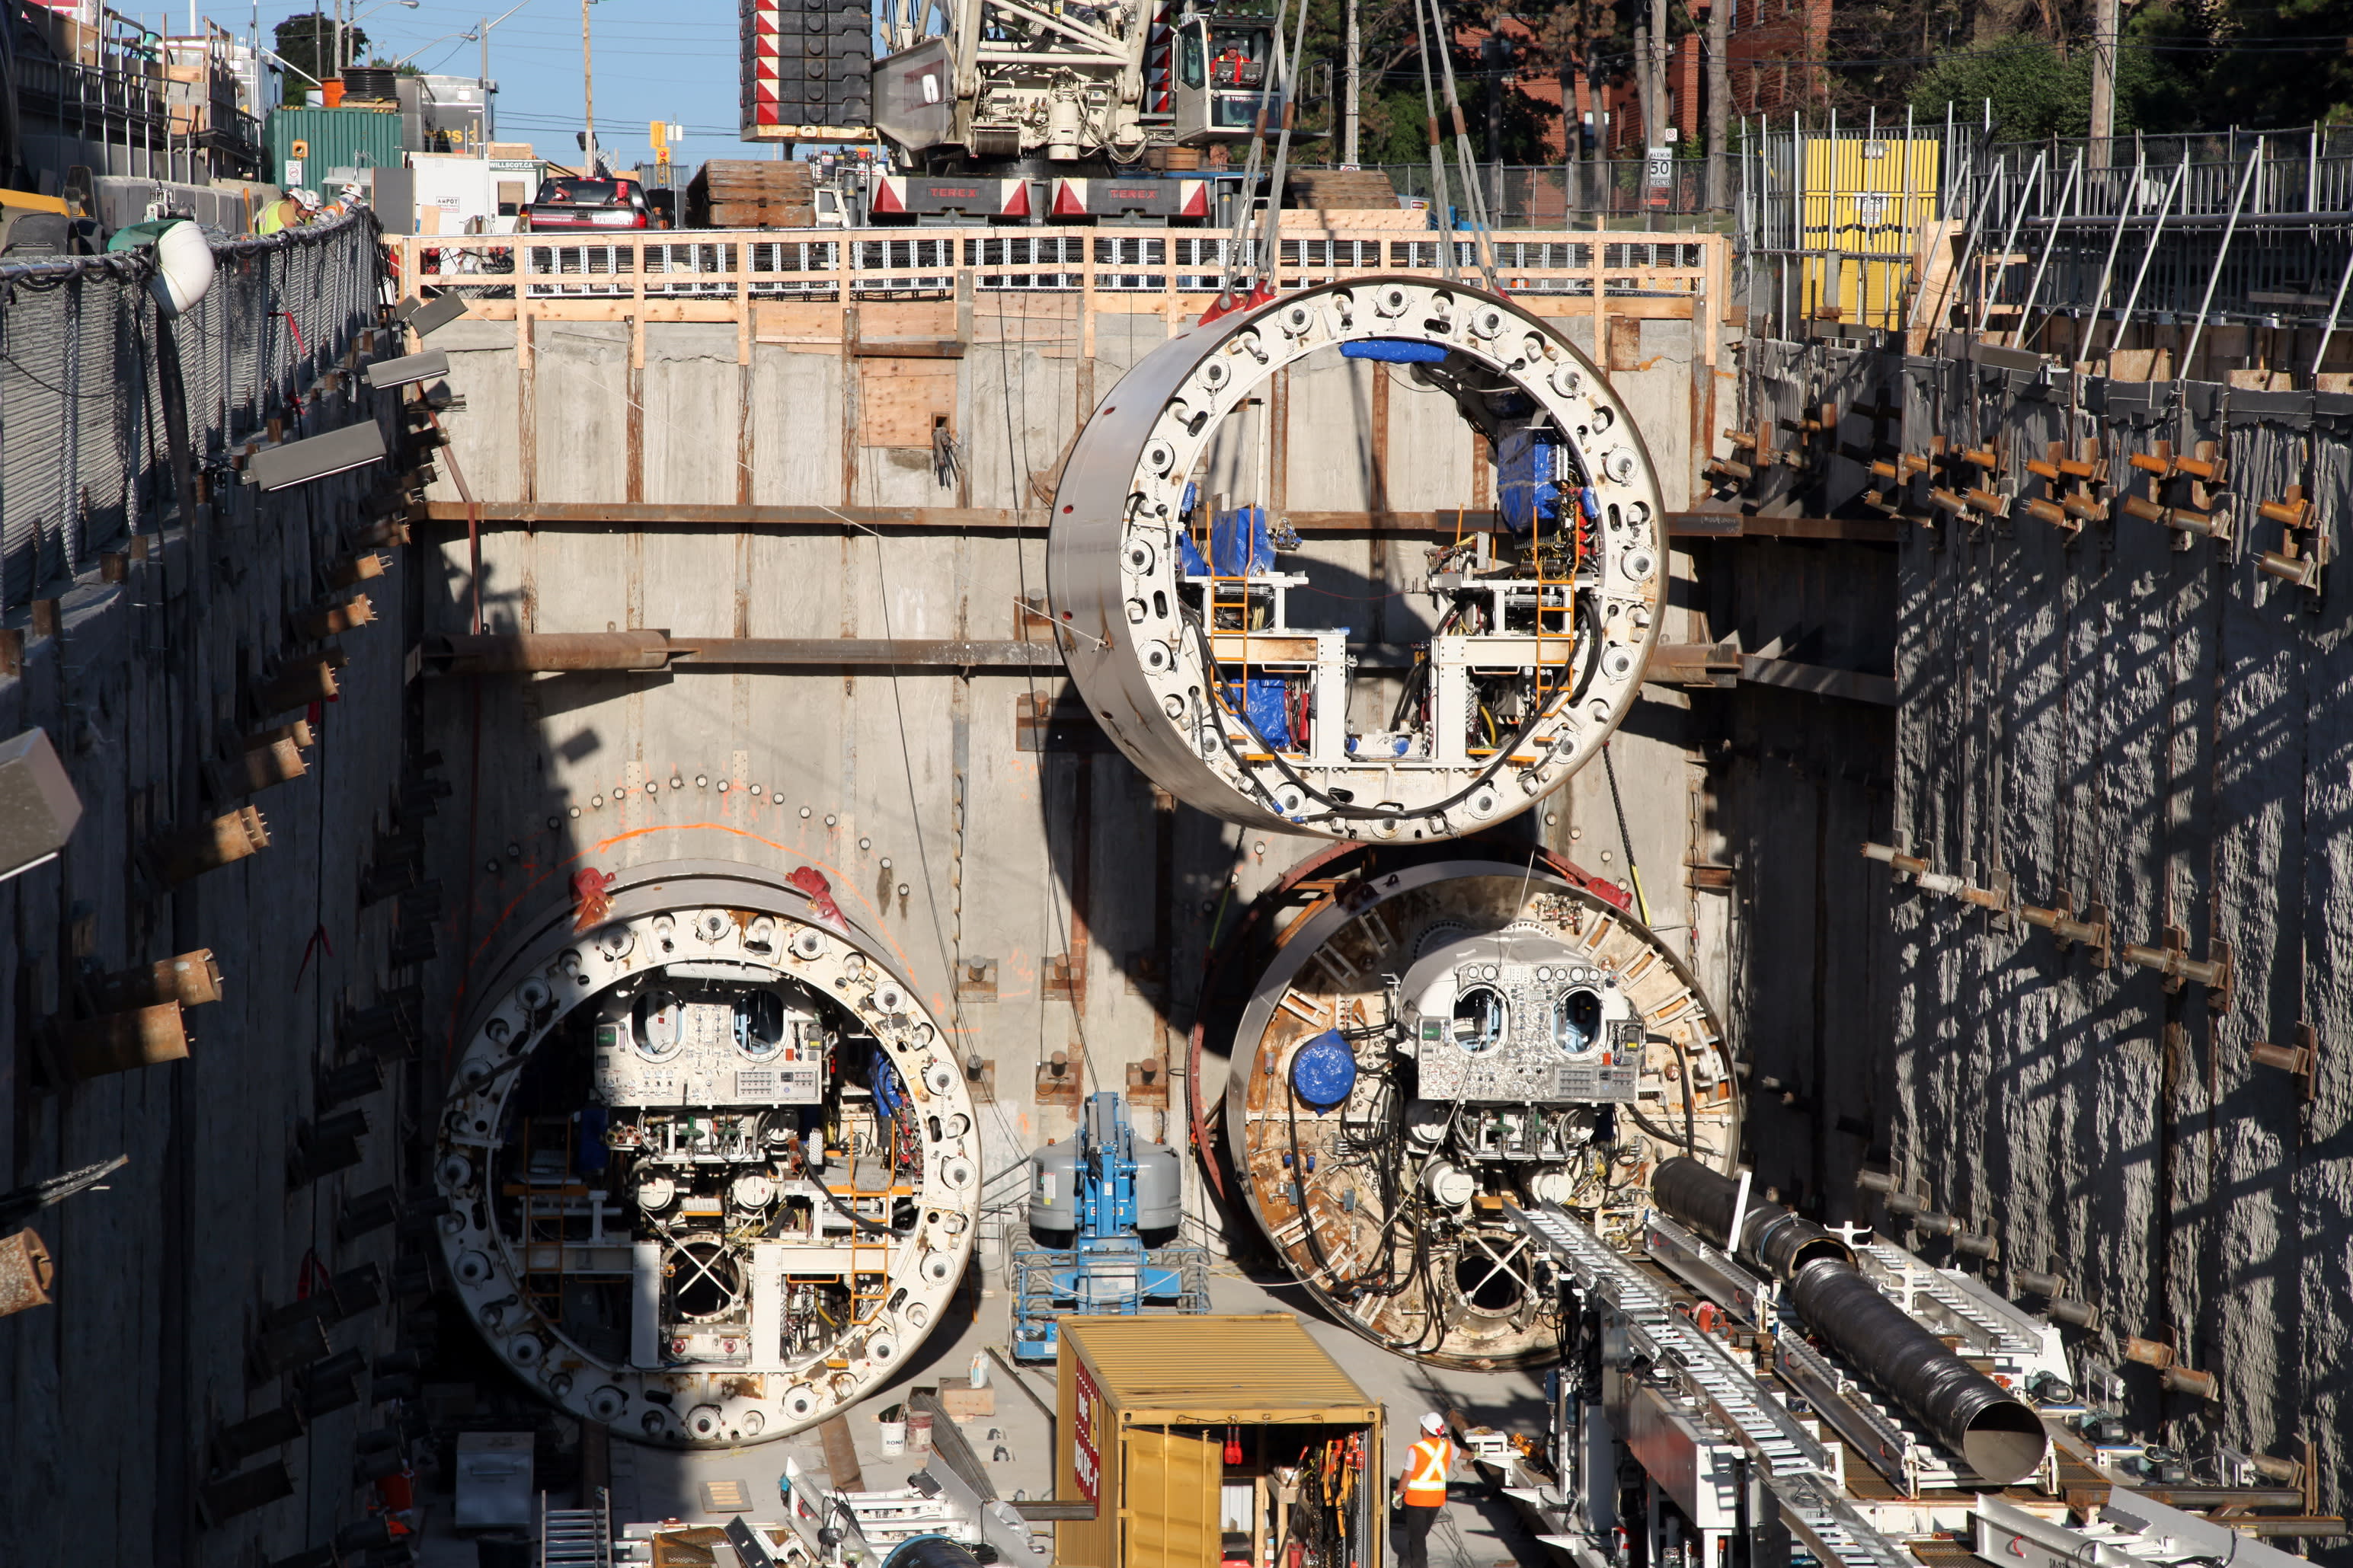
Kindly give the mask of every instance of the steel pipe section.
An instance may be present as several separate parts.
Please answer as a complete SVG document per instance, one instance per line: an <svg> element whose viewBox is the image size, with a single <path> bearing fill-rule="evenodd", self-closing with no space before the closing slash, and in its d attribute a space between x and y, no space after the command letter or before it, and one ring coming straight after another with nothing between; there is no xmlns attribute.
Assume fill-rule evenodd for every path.
<svg viewBox="0 0 2353 1568"><path fill-rule="evenodd" d="M1752 1204L1737 1246L1729 1240L1737 1184L1731 1178L1686 1158L1662 1164L1652 1184L1658 1206L1714 1243L1769 1268L1784 1283L1788 1305L1804 1326L1894 1399L1984 1480L2001 1487L2020 1482L2041 1468L2049 1440L2042 1420L2032 1408L1961 1359L1869 1281L1854 1266L1852 1254L1835 1236L1774 1204Z"/></svg>
<svg viewBox="0 0 2353 1568"><path fill-rule="evenodd" d="M1739 1186L1733 1177L1692 1159L1673 1158L1662 1163L1652 1177L1653 1196L1658 1207L1745 1261L1777 1279L1789 1279L1798 1269L1821 1258L1855 1267L1853 1249L1836 1235L1777 1203L1752 1194L1746 1211L1738 1216L1741 1236L1730 1242Z"/></svg>
<svg viewBox="0 0 2353 1568"><path fill-rule="evenodd" d="M1863 1371L1985 1480L2002 1487L2026 1479L2041 1467L2049 1443L2044 1426L2032 1408L1968 1365L1851 1267L1823 1258L1802 1267L1787 1283L1790 1300L1799 1318L1846 1361Z"/></svg>
<svg viewBox="0 0 2353 1568"><path fill-rule="evenodd" d="M1048 550L1049 596L1069 669L1097 721L1127 757L1180 801L1248 826L1375 841L1453 838L1524 810L1586 763L1634 702L1657 631L1667 570L1664 511L1652 465L1626 405L1551 320L1468 284L1399 275L1327 284L1184 330L1125 374L1077 437L1055 496ZM1257 495L1225 511L1205 479L1219 425L1265 391L1277 374L1316 354L1349 352L1446 395L1501 458L1501 532L1437 531L1427 589L1438 618L1420 668L1396 699L1377 693L1388 725L1355 725L1347 631L1289 625L1288 590L1308 579L1275 568L1282 520L1250 517Z"/></svg>
<svg viewBox="0 0 2353 1568"><path fill-rule="evenodd" d="M873 936L852 925L822 890L805 895L745 865L677 861L621 871L602 917L578 931L570 907L551 910L496 967L466 1034L441 1116L435 1180L452 1207L439 1223L450 1279L476 1328L516 1375L553 1403L633 1439L685 1448L753 1442L807 1427L856 1400L908 1358L943 1314L965 1269L976 1228L980 1163L970 1100L938 1025Z"/></svg>
<svg viewBox="0 0 2353 1568"><path fill-rule="evenodd" d="M1550 1359L1559 1340L1524 1237L1492 1200L1562 1204L1608 1236L1631 1236L1648 1205L1650 1170L1690 1142L1712 1163L1729 1165L1738 1143L1739 1095L1725 1036L1692 976L1655 936L1613 904L1529 862L1461 858L1366 879L1299 923L1260 979L1236 1033L1223 1113L1229 1151L1244 1200L1287 1267L1335 1319L1382 1347L1448 1366L1483 1368Z"/></svg>

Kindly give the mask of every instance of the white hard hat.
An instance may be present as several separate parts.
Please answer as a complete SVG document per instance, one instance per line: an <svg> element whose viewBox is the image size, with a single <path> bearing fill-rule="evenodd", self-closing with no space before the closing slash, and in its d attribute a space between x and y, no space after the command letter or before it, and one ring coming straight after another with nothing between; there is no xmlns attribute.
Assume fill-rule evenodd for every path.
<svg viewBox="0 0 2353 1568"><path fill-rule="evenodd" d="M1431 1410L1423 1415L1420 1423L1422 1429L1434 1435L1444 1433L1448 1426L1443 1415L1437 1412Z"/></svg>

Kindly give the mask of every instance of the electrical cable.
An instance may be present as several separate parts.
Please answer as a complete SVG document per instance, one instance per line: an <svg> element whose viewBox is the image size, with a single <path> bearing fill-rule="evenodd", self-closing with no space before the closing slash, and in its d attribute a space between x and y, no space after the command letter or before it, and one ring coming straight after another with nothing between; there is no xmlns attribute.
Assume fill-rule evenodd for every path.
<svg viewBox="0 0 2353 1568"><path fill-rule="evenodd" d="M1027 348L1027 317L998 311L997 336L1008 474L1008 493L1014 510L1022 510L1023 476L1027 456L1027 426L1017 425L1014 417L1016 354L1005 331L1008 320L1020 320L1023 349ZM992 1097L989 1103L999 1129L1009 1147L1019 1149L1027 1145L1001 1100ZM1026 554L1017 546L1014 553L1019 600L1025 606L1029 602ZM1080 1032L1082 1078L1092 1078L1092 1052L1087 1050L1083 1016L1074 1014L1075 1026ZM1048 868L1050 907L1061 924L1065 953L1069 951L1067 919L1062 917L1050 862ZM1035 671L1023 672L1033 712L1043 712ZM1045 1066L1044 1012L1039 1009L1038 1066ZM1047 780L1047 771L1042 765L1038 772L1042 805ZM963 1039L961 1000L951 1001ZM956 963L961 963L961 921L954 952ZM1023 389L1026 394L1026 361L1021 365Z"/></svg>
<svg viewBox="0 0 2353 1568"><path fill-rule="evenodd" d="M1334 1283L1329 1287L1317 1287L1319 1292L1342 1306L1365 1299L1393 1300L1419 1279L1424 1283L1424 1323L1414 1340L1408 1342L1378 1332L1363 1317L1355 1320L1377 1343L1398 1353L1413 1354L1422 1350L1438 1321L1434 1289L1428 1275L1426 1228L1414 1226L1416 1262L1405 1279L1384 1280L1377 1288L1360 1279L1339 1278L1324 1250L1305 1202L1304 1164L1296 1123L1297 1097L1286 1085L1286 1108L1292 1150L1292 1174L1302 1220L1302 1229L1321 1274ZM1409 1209L1419 1209L1419 1184L1405 1193L1405 1203L1398 1203L1395 1190L1385 1195L1388 1213L1374 1250L1386 1272L1395 1254L1395 1231ZM1398 1169L1403 1162L1392 1161L1386 1169Z"/></svg>
<svg viewBox="0 0 2353 1568"><path fill-rule="evenodd" d="M1683 1146L1690 1153L1697 1154L1694 1104L1696 1087L1692 1078L1690 1059L1681 1040L1670 1036L1669 1039L1677 1057L1680 1078L1683 1087L1683 1119L1685 1138Z"/></svg>
<svg viewBox="0 0 2353 1568"><path fill-rule="evenodd" d="M1605 739L1601 745L1602 759L1621 838L1621 847L1627 861L1629 876L1635 896L1638 914L1646 927L1650 924L1650 915L1630 840L1630 837L1612 761L1609 740Z"/></svg>
<svg viewBox="0 0 2353 1568"><path fill-rule="evenodd" d="M1681 1136L1652 1122L1630 1103L1621 1103L1616 1107L1644 1131L1655 1139L1683 1149L1697 1158L1700 1152L1694 1132ZM1685 1103L1686 1118L1690 1116L1688 1095Z"/></svg>
<svg viewBox="0 0 2353 1568"><path fill-rule="evenodd" d="M869 1220L859 1215L840 1199L822 1179L814 1183L830 1205L858 1227L871 1234L896 1235L890 1226Z"/></svg>

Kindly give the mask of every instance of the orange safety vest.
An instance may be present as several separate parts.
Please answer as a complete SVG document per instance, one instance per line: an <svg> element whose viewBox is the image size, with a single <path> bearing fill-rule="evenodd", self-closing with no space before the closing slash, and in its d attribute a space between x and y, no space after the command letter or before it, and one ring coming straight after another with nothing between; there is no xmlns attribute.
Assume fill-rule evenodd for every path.
<svg viewBox="0 0 2353 1568"><path fill-rule="evenodd" d="M1443 1436L1426 1436L1411 1445L1401 1486L1401 1500L1408 1506L1440 1507L1447 1503L1447 1476L1452 1460L1452 1445Z"/></svg>

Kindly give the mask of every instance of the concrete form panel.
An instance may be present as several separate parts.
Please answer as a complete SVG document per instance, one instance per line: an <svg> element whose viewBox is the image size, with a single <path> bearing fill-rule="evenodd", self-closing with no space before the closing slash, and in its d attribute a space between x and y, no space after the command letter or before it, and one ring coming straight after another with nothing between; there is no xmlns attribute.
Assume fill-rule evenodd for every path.
<svg viewBox="0 0 2353 1568"><path fill-rule="evenodd" d="M533 401L536 410L536 472L538 499L553 501L608 500L627 494L629 462L627 433L632 426L628 407L628 327L616 322L534 321Z"/></svg>
<svg viewBox="0 0 2353 1568"><path fill-rule="evenodd" d="M449 372L444 380L464 406L442 416L442 425L459 447L466 482L480 501L509 501L521 497L518 430L520 379L514 372L515 329L512 323L459 320L431 334L428 346L449 353ZM436 501L461 500L456 472L446 463L427 494Z"/></svg>
<svg viewBox="0 0 2353 1568"><path fill-rule="evenodd" d="M1298 510L1355 511L1382 510L1381 484L1375 468L1378 448L1375 439L1376 380L1389 374L1388 366L1366 361L1351 361L1331 353L1293 366L1286 374L1290 439L1285 447L1286 505Z"/></svg>
<svg viewBox="0 0 2353 1568"><path fill-rule="evenodd" d="M1482 500L1474 490L1475 433L1461 418L1449 397L1435 388L1421 385L1395 367L1382 366L1382 373L1389 377L1387 480L1389 510L1451 511L1458 508L1483 509Z"/></svg>
<svg viewBox="0 0 2353 1568"><path fill-rule="evenodd" d="M752 501L763 505L841 504L843 500L840 419L844 359L836 356L795 353L762 344L754 347L750 443L753 457Z"/></svg>
<svg viewBox="0 0 2353 1568"><path fill-rule="evenodd" d="M649 324L645 335L641 417L645 498L648 501L690 504L731 504L737 497L739 458L735 440L743 382L736 361L737 337L733 325L699 323Z"/></svg>

